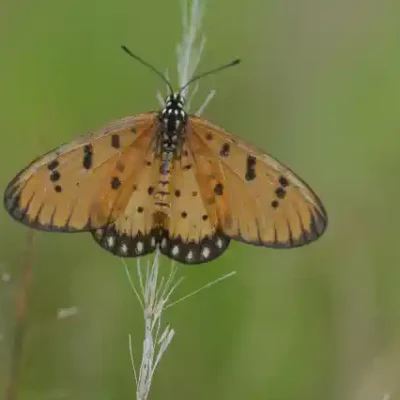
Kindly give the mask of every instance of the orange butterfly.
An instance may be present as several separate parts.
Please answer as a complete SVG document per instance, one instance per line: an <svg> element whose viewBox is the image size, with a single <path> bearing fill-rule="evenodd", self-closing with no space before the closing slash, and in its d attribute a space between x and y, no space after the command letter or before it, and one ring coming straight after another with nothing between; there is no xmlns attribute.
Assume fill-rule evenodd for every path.
<svg viewBox="0 0 400 400"><path fill-rule="evenodd" d="M238 60L192 79L177 93L172 93L172 88L164 76L153 67L123 47L125 51L160 75L169 85L171 93L165 100L165 108L159 112L150 112L118 120L89 136L61 146L34 161L14 178L5 190L4 205L11 216L30 227L46 231L76 232L89 231L101 247L120 257L137 257L154 252L157 248L168 257L189 264L203 263L219 257L228 247L231 239L255 245L279 248L297 247L315 241L324 231L327 224L327 215L321 202L313 191L289 169L275 159L211 123L185 112L182 91L187 85L200 77L238 63Z"/></svg>

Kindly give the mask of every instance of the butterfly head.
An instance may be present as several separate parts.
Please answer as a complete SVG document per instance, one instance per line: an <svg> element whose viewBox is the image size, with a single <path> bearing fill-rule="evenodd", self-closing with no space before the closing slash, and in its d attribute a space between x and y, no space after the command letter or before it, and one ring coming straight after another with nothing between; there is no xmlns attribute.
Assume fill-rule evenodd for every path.
<svg viewBox="0 0 400 400"><path fill-rule="evenodd" d="M165 107L162 112L165 115L169 115L173 114L176 115L176 111L180 112L183 111L184 103L184 99L180 93L174 93L169 95L168 95L165 100Z"/></svg>

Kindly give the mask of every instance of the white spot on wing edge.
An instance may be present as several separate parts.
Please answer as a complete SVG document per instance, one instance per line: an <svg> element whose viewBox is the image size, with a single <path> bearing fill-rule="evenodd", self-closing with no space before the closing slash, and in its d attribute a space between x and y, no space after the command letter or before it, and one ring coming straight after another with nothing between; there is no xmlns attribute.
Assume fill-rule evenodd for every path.
<svg viewBox="0 0 400 400"><path fill-rule="evenodd" d="M172 255L177 256L179 253L179 247L180 246L177 245L173 246L171 253Z"/></svg>
<svg viewBox="0 0 400 400"><path fill-rule="evenodd" d="M115 243L115 237L110 235L106 238L107 246L110 248L114 247Z"/></svg>
<svg viewBox="0 0 400 400"><path fill-rule="evenodd" d="M217 247L221 249L222 249L224 242L221 238L217 238L216 243Z"/></svg>
<svg viewBox="0 0 400 400"><path fill-rule="evenodd" d="M210 247L205 246L205 248L204 246L201 252L202 256L206 259L209 258L211 252L209 248Z"/></svg>
<svg viewBox="0 0 400 400"><path fill-rule="evenodd" d="M142 241L138 241L136 245L136 249L135 249L136 254L142 254L144 249L144 243Z"/></svg>
<svg viewBox="0 0 400 400"><path fill-rule="evenodd" d="M193 251L191 250L190 249L186 256L186 260L188 261L192 261L194 257Z"/></svg>
<svg viewBox="0 0 400 400"><path fill-rule="evenodd" d="M126 255L128 252L128 246L124 243L122 243L120 247L120 250L122 254Z"/></svg>

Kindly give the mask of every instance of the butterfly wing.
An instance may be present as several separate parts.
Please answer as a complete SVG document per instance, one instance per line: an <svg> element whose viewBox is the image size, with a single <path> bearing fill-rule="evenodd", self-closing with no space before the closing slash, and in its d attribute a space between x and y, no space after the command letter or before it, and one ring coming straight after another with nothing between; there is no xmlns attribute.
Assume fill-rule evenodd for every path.
<svg viewBox="0 0 400 400"><path fill-rule="evenodd" d="M100 246L114 254L123 257L138 257L153 252L160 241L160 230L158 222L155 217L157 212L154 200L154 193L158 180L160 159L155 157L154 147L151 147L145 156L145 160L138 173L134 174L123 189L126 193L129 199L123 203L123 207L114 221L92 232L94 239Z"/></svg>
<svg viewBox="0 0 400 400"><path fill-rule="evenodd" d="M131 197L132 191L131 184L138 180L145 163L146 152L152 145L154 137L153 130L156 119L156 113L148 113L118 120L90 136L62 146L36 160L14 178L5 191L4 204L8 212L17 220L31 227L43 230L70 232L92 230L106 225L115 220L126 207Z"/></svg>
<svg viewBox="0 0 400 400"><path fill-rule="evenodd" d="M190 151L196 155L197 171L202 176L197 178L204 196L214 197L217 222L216 223L224 234L231 238L251 244L277 248L296 247L309 243L318 238L326 229L327 215L321 202L312 189L288 168L270 156L214 125L197 117L191 117L188 123L187 134Z"/></svg>
<svg viewBox="0 0 400 400"><path fill-rule="evenodd" d="M4 197L5 208L16 219L31 227L44 230L71 232L78 231L91 231L94 238L103 248L120 256L134 257L153 252L159 243L162 253L183 263L196 264L216 259L227 249L231 238L252 244L275 247L295 247L311 242L321 235L326 228L327 215L319 199L305 183L286 167L271 157L215 126L196 117L189 117L185 133L186 137L181 151L182 157L172 159L170 176L165 189L160 173L161 161L155 150L159 129L155 112L117 121L87 138L62 146L38 159L14 178L7 188ZM167 195L167 210L160 211L157 194Z"/></svg>
<svg viewBox="0 0 400 400"><path fill-rule="evenodd" d="M197 264L213 260L218 257L228 248L230 239L222 232L219 224L216 205L213 196L201 189L206 185L207 174L199 170L202 166L197 163L195 154L190 150L186 141L182 149L182 156L174 161L169 191L170 201L170 207L160 247L162 253L175 260L188 264Z"/></svg>

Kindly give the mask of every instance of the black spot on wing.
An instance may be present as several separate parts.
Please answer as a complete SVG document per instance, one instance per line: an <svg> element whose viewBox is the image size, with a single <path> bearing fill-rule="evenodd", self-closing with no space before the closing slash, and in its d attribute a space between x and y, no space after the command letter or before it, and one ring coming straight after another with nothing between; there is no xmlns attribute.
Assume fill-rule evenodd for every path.
<svg viewBox="0 0 400 400"><path fill-rule="evenodd" d="M280 199L281 199L285 198L286 194L286 192L282 187L278 187L275 191L276 196Z"/></svg>
<svg viewBox="0 0 400 400"><path fill-rule="evenodd" d="M111 182L111 188L115 190L119 188L121 186L121 182L119 178L117 177L112 177Z"/></svg>
<svg viewBox="0 0 400 400"><path fill-rule="evenodd" d="M255 179L256 175L255 169L256 167L256 158L253 156L249 155L247 158L246 163L246 172L245 176L246 180L250 181Z"/></svg>
<svg viewBox="0 0 400 400"><path fill-rule="evenodd" d="M47 166L50 171L54 170L55 169L59 166L59 164L58 160L54 159L56 160L51 161Z"/></svg>
<svg viewBox="0 0 400 400"><path fill-rule="evenodd" d="M277 200L273 200L271 203L271 207L275 209L278 208L279 204L279 201Z"/></svg>
<svg viewBox="0 0 400 400"><path fill-rule="evenodd" d="M92 167L93 163L93 148L91 144L88 144L83 147L83 160L82 164L85 169L89 169Z"/></svg>
<svg viewBox="0 0 400 400"><path fill-rule="evenodd" d="M112 134L111 137L111 146L116 149L119 149L120 147L120 136L117 134Z"/></svg>
<svg viewBox="0 0 400 400"><path fill-rule="evenodd" d="M279 183L282 187L286 187L290 184L289 183L286 177L282 176L279 179Z"/></svg>
<svg viewBox="0 0 400 400"><path fill-rule="evenodd" d="M217 183L214 188L214 193L217 195L222 195L223 193L224 187L222 183Z"/></svg>
<svg viewBox="0 0 400 400"><path fill-rule="evenodd" d="M220 151L220 156L223 157L228 157L230 153L230 147L229 143L224 143L221 148Z"/></svg>
<svg viewBox="0 0 400 400"><path fill-rule="evenodd" d="M53 170L50 175L50 179L53 183L54 182L58 181L61 177L60 173L56 170Z"/></svg>

